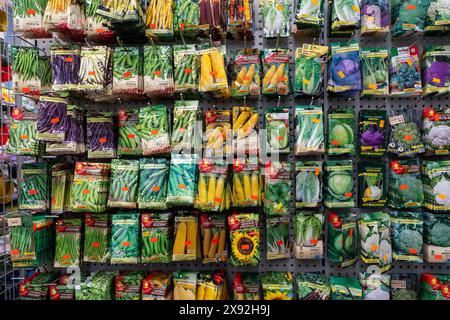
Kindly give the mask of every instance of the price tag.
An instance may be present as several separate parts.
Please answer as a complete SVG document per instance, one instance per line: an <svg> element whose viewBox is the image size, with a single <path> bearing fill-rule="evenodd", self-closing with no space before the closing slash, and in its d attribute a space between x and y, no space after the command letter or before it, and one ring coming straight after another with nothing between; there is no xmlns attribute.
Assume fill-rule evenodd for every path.
<svg viewBox="0 0 450 320"><path fill-rule="evenodd" d="M375 84L368 84L368 88L374 90L378 89L377 88L377 85Z"/></svg>
<svg viewBox="0 0 450 320"><path fill-rule="evenodd" d="M431 80L435 83L439 83L437 84L441 83L441 79L439 78L434 78Z"/></svg>
<svg viewBox="0 0 450 320"><path fill-rule="evenodd" d="M389 121L390 125L395 125L400 124L405 122L403 115L397 115L399 116L395 116L389 117Z"/></svg>
<svg viewBox="0 0 450 320"><path fill-rule="evenodd" d="M22 225L20 216L15 218L9 218L7 219L7 223L9 227L21 226Z"/></svg>
<svg viewBox="0 0 450 320"><path fill-rule="evenodd" d="M342 79L345 78L345 73L343 71L339 70L338 72L338 76Z"/></svg>

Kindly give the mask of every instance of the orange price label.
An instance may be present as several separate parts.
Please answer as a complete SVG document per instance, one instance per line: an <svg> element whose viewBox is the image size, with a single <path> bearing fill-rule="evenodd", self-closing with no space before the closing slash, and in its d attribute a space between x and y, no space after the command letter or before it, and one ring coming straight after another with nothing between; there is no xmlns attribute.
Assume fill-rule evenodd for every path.
<svg viewBox="0 0 450 320"><path fill-rule="evenodd" d="M408 5L407 8L407 10L415 10L416 9L416 5Z"/></svg>
<svg viewBox="0 0 450 320"><path fill-rule="evenodd" d="M102 28L97 28L96 31L96 33L105 33L107 30L108 29Z"/></svg>
<svg viewBox="0 0 450 320"><path fill-rule="evenodd" d="M191 244L191 241L187 240L186 242L185 240L185 246L191 246L192 242Z"/></svg>
<svg viewBox="0 0 450 320"><path fill-rule="evenodd" d="M71 257L71 255L65 255L61 258L64 260L69 260Z"/></svg>
<svg viewBox="0 0 450 320"><path fill-rule="evenodd" d="M243 244L240 246L242 250L249 250L250 247L249 244Z"/></svg>
<svg viewBox="0 0 450 320"><path fill-rule="evenodd" d="M29 87L24 87L23 89L22 87L22 92L25 93L25 94L30 92L31 91Z"/></svg>
<svg viewBox="0 0 450 320"><path fill-rule="evenodd" d="M52 124L57 124L60 120L60 118L58 117L54 117L56 118L52 118L51 121Z"/></svg>
<svg viewBox="0 0 450 320"><path fill-rule="evenodd" d="M409 253L413 254L417 254L417 250L414 248L410 248L409 251Z"/></svg>
<svg viewBox="0 0 450 320"><path fill-rule="evenodd" d="M348 192L343 195L346 197L351 197L352 196L352 192Z"/></svg>
<svg viewBox="0 0 450 320"><path fill-rule="evenodd" d="M219 243L219 239L215 238L214 239L213 238L211 242L215 244Z"/></svg>
<svg viewBox="0 0 450 320"><path fill-rule="evenodd" d="M221 203L222 201L223 200L219 197L215 197L214 202L217 203Z"/></svg>
<svg viewBox="0 0 450 320"><path fill-rule="evenodd" d="M177 130L181 133L184 133L186 130L186 128L181 127Z"/></svg>
<svg viewBox="0 0 450 320"><path fill-rule="evenodd" d="M157 135L159 132L159 130L157 129L153 129L153 131L152 129L150 133L153 135Z"/></svg>
<svg viewBox="0 0 450 320"><path fill-rule="evenodd" d="M281 76L277 78L278 82L282 82L286 81L286 77L282 76Z"/></svg>
<svg viewBox="0 0 450 320"><path fill-rule="evenodd" d="M154 23L152 23L148 26L152 29L156 29L157 25Z"/></svg>
<svg viewBox="0 0 450 320"><path fill-rule="evenodd" d="M73 62L73 57L66 57L65 60L65 62L69 62L69 63Z"/></svg>
<svg viewBox="0 0 450 320"><path fill-rule="evenodd" d="M315 169L315 175L318 176L319 176L320 172L320 170L317 166Z"/></svg>
<svg viewBox="0 0 450 320"><path fill-rule="evenodd" d="M245 81L249 81L253 78L249 76L245 76L244 79Z"/></svg>
<svg viewBox="0 0 450 320"><path fill-rule="evenodd" d="M130 133L126 136L130 139L133 139L137 136L134 134Z"/></svg>
<svg viewBox="0 0 450 320"><path fill-rule="evenodd" d="M340 145L340 142L336 140L332 140L331 143L331 144L336 146Z"/></svg>
<svg viewBox="0 0 450 320"><path fill-rule="evenodd" d="M304 79L303 82L306 86L307 85L310 83L310 80L308 79Z"/></svg>
<svg viewBox="0 0 450 320"><path fill-rule="evenodd" d="M377 85L375 84L368 84L368 88L373 90L377 89Z"/></svg>
<svg viewBox="0 0 450 320"><path fill-rule="evenodd" d="M440 83L441 81L441 79L439 78L433 78L432 81L436 83Z"/></svg>
<svg viewBox="0 0 450 320"><path fill-rule="evenodd" d="M446 195L441 193L442 194L438 194L437 197L442 200L446 200L447 196L446 198Z"/></svg>
<svg viewBox="0 0 450 320"><path fill-rule="evenodd" d="M37 12L33 9L27 9L26 12L27 15L35 15L36 13Z"/></svg>
<svg viewBox="0 0 450 320"><path fill-rule="evenodd" d="M251 199L256 201L256 199L257 201L259 197L257 196L259 195L251 195Z"/></svg>
<svg viewBox="0 0 450 320"><path fill-rule="evenodd" d="M316 239L311 239L310 243L311 241L311 244L317 244L318 242L318 240Z"/></svg>
<svg viewBox="0 0 450 320"><path fill-rule="evenodd" d="M126 241L122 243L122 246L124 247L128 247L132 244L128 241Z"/></svg>
<svg viewBox="0 0 450 320"><path fill-rule="evenodd" d="M318 0L311 0L312 4L315 6L319 5L318 4Z"/></svg>
<svg viewBox="0 0 450 320"><path fill-rule="evenodd" d="M412 135L405 135L403 139L406 141L412 141L413 138Z"/></svg>
<svg viewBox="0 0 450 320"><path fill-rule="evenodd" d="M128 186L124 186L120 189L125 192L129 191L129 187Z"/></svg>
<svg viewBox="0 0 450 320"><path fill-rule="evenodd" d="M277 139L278 140L280 141L284 139L283 136L278 136Z"/></svg>
<svg viewBox="0 0 450 320"><path fill-rule="evenodd" d="M154 75L159 76L161 75L161 71L159 70L157 70L153 72Z"/></svg>
<svg viewBox="0 0 450 320"><path fill-rule="evenodd" d="M338 72L338 76L342 79L345 78L345 73L343 71L339 70Z"/></svg>
<svg viewBox="0 0 450 320"><path fill-rule="evenodd" d="M181 189L185 189L186 187L186 185L184 184L178 184L178 188Z"/></svg>
<svg viewBox="0 0 450 320"><path fill-rule="evenodd" d="M401 190L405 190L409 189L409 186L407 184L403 184L399 186L400 191Z"/></svg>
<svg viewBox="0 0 450 320"><path fill-rule="evenodd" d="M371 246L371 251L376 251L378 249L378 245L375 244Z"/></svg>
<svg viewBox="0 0 450 320"><path fill-rule="evenodd" d="M92 245L92 247L97 248L101 247L100 246L100 243L98 242L93 242Z"/></svg>
<svg viewBox="0 0 450 320"><path fill-rule="evenodd" d="M380 128L383 128L385 123L385 121L384 120L380 120L380 125L379 123Z"/></svg>
<svg viewBox="0 0 450 320"><path fill-rule="evenodd" d="M160 187L158 186L152 186L151 190L156 192L160 190Z"/></svg>
<svg viewBox="0 0 450 320"><path fill-rule="evenodd" d="M192 69L190 68L185 68L184 72L187 74L188 74L192 73Z"/></svg>
<svg viewBox="0 0 450 320"><path fill-rule="evenodd" d="M21 140L28 140L28 135L24 134L25 135L20 135L19 138Z"/></svg>
<svg viewBox="0 0 450 320"><path fill-rule="evenodd" d="M320 123L320 119L318 118L312 118L312 122L316 124L319 124Z"/></svg>
<svg viewBox="0 0 450 320"><path fill-rule="evenodd" d="M89 194L90 192L90 190L88 189L83 189L82 193L85 194Z"/></svg>
<svg viewBox="0 0 450 320"><path fill-rule="evenodd" d="M410 60L409 58L406 60L407 64L411 66L412 64L411 58Z"/></svg>
<svg viewBox="0 0 450 320"><path fill-rule="evenodd" d="M438 260L442 260L443 258L444 257L440 254L435 254L435 259Z"/></svg>
<svg viewBox="0 0 450 320"><path fill-rule="evenodd" d="M158 242L158 237L153 237L149 240L153 243L154 243Z"/></svg>
<svg viewBox="0 0 450 320"><path fill-rule="evenodd" d="M239 6L238 9L239 12L241 12L245 11L245 7L243 6Z"/></svg>
<svg viewBox="0 0 450 320"><path fill-rule="evenodd" d="M35 195L35 194L39 193L39 191L35 189L30 189L28 192L29 195Z"/></svg>
<svg viewBox="0 0 450 320"><path fill-rule="evenodd" d="M88 74L89 76L93 76L97 73L94 71L89 71Z"/></svg>
<svg viewBox="0 0 450 320"><path fill-rule="evenodd" d="M102 144L107 142L108 141L107 138L104 137L99 139L99 143L103 143Z"/></svg>

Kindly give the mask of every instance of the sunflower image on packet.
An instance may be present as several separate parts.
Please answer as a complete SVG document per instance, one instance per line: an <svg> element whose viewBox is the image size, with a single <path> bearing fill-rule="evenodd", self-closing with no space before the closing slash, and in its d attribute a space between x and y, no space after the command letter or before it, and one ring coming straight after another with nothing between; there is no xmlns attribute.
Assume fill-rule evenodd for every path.
<svg viewBox="0 0 450 320"><path fill-rule="evenodd" d="M230 230L231 254L230 259L232 266L242 266L246 265L255 266L259 265L260 259L260 243L259 220L259 214L250 213L240 214L235 213L228 217L228 223Z"/></svg>

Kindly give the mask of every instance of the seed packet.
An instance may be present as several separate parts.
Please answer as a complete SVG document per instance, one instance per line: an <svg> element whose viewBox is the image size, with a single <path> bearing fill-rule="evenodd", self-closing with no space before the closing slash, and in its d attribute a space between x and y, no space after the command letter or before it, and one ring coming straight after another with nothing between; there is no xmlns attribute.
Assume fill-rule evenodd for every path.
<svg viewBox="0 0 450 320"><path fill-rule="evenodd" d="M222 215L212 215L202 214L200 217L201 237L202 251L202 259L203 263L226 262L228 253L227 249L226 230L226 217Z"/></svg>
<svg viewBox="0 0 450 320"><path fill-rule="evenodd" d="M357 218L355 214L349 213L342 214L330 213L328 216L327 251L327 256L330 263L338 264L342 268L355 264L357 257Z"/></svg>
<svg viewBox="0 0 450 320"><path fill-rule="evenodd" d="M200 236L198 232L198 216L184 216L180 215L175 217L174 240L172 261L192 261L197 259L200 255Z"/></svg>
<svg viewBox="0 0 450 320"><path fill-rule="evenodd" d="M383 207L386 205L387 197L387 193L386 191L387 187L386 182L385 163L372 163L360 162L358 165L359 207Z"/></svg>
<svg viewBox="0 0 450 320"><path fill-rule="evenodd" d="M245 265L258 266L260 261L260 242L259 219L259 215L251 213L247 214L236 214L236 213L228 217L228 224L230 231L230 236L231 250L230 261L233 266L243 266Z"/></svg>
<svg viewBox="0 0 450 320"><path fill-rule="evenodd" d="M22 178L19 183L20 190L19 205L19 209L23 210L44 211L48 209L49 205L49 192L48 169L47 163L43 162L37 163L23 163L21 171Z"/></svg>
<svg viewBox="0 0 450 320"><path fill-rule="evenodd" d="M308 273L304 272L298 274L296 279L297 285L297 292L299 300L329 300L330 296L330 286L329 279L324 275L320 273Z"/></svg>
<svg viewBox="0 0 450 320"><path fill-rule="evenodd" d="M175 271L173 274L173 300L196 300L197 275L197 271Z"/></svg>
<svg viewBox="0 0 450 320"><path fill-rule="evenodd" d="M313 1L307 0L302 0L298 1L297 0L294 22L293 30L291 31L295 34L298 33L303 34L305 30L309 33L313 32L317 33L323 25L324 9L324 1L322 0Z"/></svg>
<svg viewBox="0 0 450 320"><path fill-rule="evenodd" d="M225 67L224 56L219 48L214 47L198 51L196 52L199 56L200 63L199 92L205 93L208 92L213 92L213 93L228 89L228 85Z"/></svg>
<svg viewBox="0 0 450 320"><path fill-rule="evenodd" d="M295 155L323 154L325 152L324 139L323 114L322 106L314 105L316 106L296 106L295 113L295 121L296 125L295 130Z"/></svg>
<svg viewBox="0 0 450 320"><path fill-rule="evenodd" d="M366 36L380 35L384 35L388 33L390 28L389 23L389 18L390 14L389 9L389 2L384 0L361 0L361 35Z"/></svg>
<svg viewBox="0 0 450 320"><path fill-rule="evenodd" d="M422 161L422 180L425 199L424 207L432 211L450 211L450 160L440 160L436 161Z"/></svg>
<svg viewBox="0 0 450 320"><path fill-rule="evenodd" d="M386 110L372 110L364 109L359 112L358 128L359 134L359 147L358 152L361 157L381 157L385 155L387 142L386 125Z"/></svg>
<svg viewBox="0 0 450 320"><path fill-rule="evenodd" d="M324 256L324 214L310 211L298 211L293 218L294 230L294 254L296 259L304 260L315 259L322 259Z"/></svg>
<svg viewBox="0 0 450 320"><path fill-rule="evenodd" d="M244 107L234 106L232 110L232 120L233 124L232 128L233 132L233 145L234 153L239 156L243 156L247 154L253 155L257 155L259 152L258 118L258 113L256 109L251 107Z"/></svg>
<svg viewBox="0 0 450 320"><path fill-rule="evenodd" d="M111 250L111 264L122 264L126 263L131 264L138 264L140 261L140 220L140 214L131 212L120 212L117 214L112 215L112 227Z"/></svg>
<svg viewBox="0 0 450 320"><path fill-rule="evenodd" d="M139 116L139 128L142 145L142 155L147 156L166 154L170 152L169 121L170 123L167 107L163 105L154 105L140 109Z"/></svg>
<svg viewBox="0 0 450 320"><path fill-rule="evenodd" d="M353 110L349 109L342 110L333 110L328 113L328 132L327 155L341 155L345 154L354 155L355 153L355 115Z"/></svg>
<svg viewBox="0 0 450 320"><path fill-rule="evenodd" d="M111 257L110 245L111 237L111 216L106 214L85 214L84 239L83 262L108 263Z"/></svg>
<svg viewBox="0 0 450 320"><path fill-rule="evenodd" d="M270 162L266 163L264 171L265 179L264 197L263 200L264 210L267 215L281 215L289 213L290 203L292 199L291 190L292 186L291 173L291 164L288 162L280 162Z"/></svg>
<svg viewBox="0 0 450 320"><path fill-rule="evenodd" d="M303 96L319 96L323 91L323 85L325 65L328 53L328 46L323 46L308 44L303 44L303 46L295 50L295 74L294 91L296 95ZM309 2L313 4L313 1Z"/></svg>
<svg viewBox="0 0 450 320"><path fill-rule="evenodd" d="M86 121L87 125L87 151L89 159L110 158L115 158L117 153L117 142L115 126L112 113L110 112L87 112L87 117Z"/></svg>
<svg viewBox="0 0 450 320"><path fill-rule="evenodd" d="M305 162L297 161L295 171L296 169L296 191L295 195L296 205L297 208L314 208L320 205L322 201L322 162L318 161L307 161Z"/></svg>
<svg viewBox="0 0 450 320"><path fill-rule="evenodd" d="M280 48L276 49L265 49L262 56L263 68L262 94L273 95L288 95L290 92L289 73L289 69L290 49L283 49Z"/></svg>
<svg viewBox="0 0 450 320"><path fill-rule="evenodd" d="M172 258L173 238L173 213L142 213L141 218L141 263L166 263L170 262Z"/></svg>
<svg viewBox="0 0 450 320"><path fill-rule="evenodd" d="M260 76L261 70L260 57L260 53L259 49L244 49L236 52L233 56L232 61L233 81L231 84L231 95L234 97L246 96L251 97L259 96L261 91L260 86Z"/></svg>
<svg viewBox="0 0 450 320"><path fill-rule="evenodd" d="M128 156L138 156L142 154L142 145L139 128L139 112L136 110L128 110L121 108L118 114L119 133L118 142L118 148L117 153L119 157Z"/></svg>
<svg viewBox="0 0 450 320"><path fill-rule="evenodd" d="M395 211L390 211L390 216L392 233L393 259L396 261L405 261L423 263L423 214L419 212Z"/></svg>
<svg viewBox="0 0 450 320"><path fill-rule="evenodd" d="M388 50L385 48L362 48L361 55L363 86L361 93L361 96L385 96L389 95L389 79L388 56Z"/></svg>
<svg viewBox="0 0 450 320"><path fill-rule="evenodd" d="M444 95L450 93L450 46L429 46L431 47L426 47L422 56L423 88L423 95Z"/></svg>
<svg viewBox="0 0 450 320"><path fill-rule="evenodd" d="M260 170L258 160L258 158L249 158L242 159L234 159L233 172L232 197L233 201L232 205L235 207L255 207L261 204L262 199L261 192L262 185L261 184Z"/></svg>
<svg viewBox="0 0 450 320"><path fill-rule="evenodd" d="M403 36L407 36L411 35L415 33L423 33L425 26L425 21L427 16L427 12L430 5L430 1L409 1L393 0L391 6L391 32L394 37Z"/></svg>
<svg viewBox="0 0 450 320"><path fill-rule="evenodd" d="M199 28L200 8L198 0L190 0L188 1L174 0L174 30L175 34L184 36L188 38L195 38L198 34Z"/></svg>
<svg viewBox="0 0 450 320"><path fill-rule="evenodd" d="M430 106L424 108L422 114L422 128L421 133L423 142L425 145L425 149L426 155L447 155L450 151L450 109L441 108L439 107Z"/></svg>
<svg viewBox="0 0 450 320"><path fill-rule="evenodd" d="M81 254L81 228L82 224L81 219L58 219L55 224L56 228L55 250L54 267L59 268L76 267L80 266Z"/></svg>
<svg viewBox="0 0 450 320"><path fill-rule="evenodd" d="M388 214L383 212L373 212L369 213L361 213L358 223L360 240L360 248L361 246L360 256L362 261L367 264L375 264L379 266L382 273L392 268L392 245L390 225L390 218Z"/></svg>
<svg viewBox="0 0 450 320"><path fill-rule="evenodd" d="M356 202L355 195L353 191L353 164L352 160L339 160L337 161L326 161L324 165L324 172L325 174L324 179L325 183L324 196L324 205L328 208L347 208L354 207Z"/></svg>
<svg viewBox="0 0 450 320"><path fill-rule="evenodd" d="M169 182L167 198L167 204L173 206L192 206L195 201L195 187L197 184L196 173L197 163L197 159L196 155L190 155L172 155L169 174Z"/></svg>
<svg viewBox="0 0 450 320"><path fill-rule="evenodd" d="M428 8L425 23L425 33L428 35L439 35L443 34L446 35L450 30L450 22L448 18L450 13L450 9L448 5L448 0L429 0L430 4Z"/></svg>
<svg viewBox="0 0 450 320"><path fill-rule="evenodd" d="M172 40L174 35L174 27L173 23L174 15L174 6L175 0L171 0L167 1L163 0L152 0L147 3L146 16L146 22L145 35L150 39L155 39L164 41L167 40Z"/></svg>
<svg viewBox="0 0 450 320"><path fill-rule="evenodd" d="M331 35L340 36L350 36L354 30L360 26L361 15L360 8L361 4L359 0L346 1L344 0L334 0L330 1L331 13Z"/></svg>
<svg viewBox="0 0 450 320"><path fill-rule="evenodd" d="M416 96L422 94L422 85L419 61L419 48L415 45L407 47L392 48L391 51L390 76L390 94L396 96Z"/></svg>
<svg viewBox="0 0 450 320"><path fill-rule="evenodd" d="M259 273L255 272L236 272L234 275L233 287L234 291L234 300L261 300L261 281Z"/></svg>
<svg viewBox="0 0 450 320"><path fill-rule="evenodd" d="M450 286L450 277L445 274L424 273L420 276L419 287L419 300L448 300L449 296L447 288Z"/></svg>
<svg viewBox="0 0 450 320"><path fill-rule="evenodd" d="M360 272L360 281L363 292L363 300L390 300L390 275L373 273L371 272Z"/></svg>
<svg viewBox="0 0 450 320"><path fill-rule="evenodd" d="M137 208L138 188L139 162L138 160L130 160L112 159L111 166L111 183L108 200L108 206L111 208L125 208L132 209Z"/></svg>
<svg viewBox="0 0 450 320"><path fill-rule="evenodd" d="M142 288L142 300L173 300L173 285L174 281L172 272L152 271L148 276L143 279Z"/></svg>
<svg viewBox="0 0 450 320"><path fill-rule="evenodd" d="M423 236L424 244L424 260L429 263L445 263L450 261L450 217L446 214L438 214L425 212L424 215Z"/></svg>
<svg viewBox="0 0 450 320"><path fill-rule="evenodd" d="M393 109L389 115L390 133L389 143L387 151L399 157L411 157L425 152L425 148L420 136L419 125L421 118L420 113L419 113L408 107L398 108L394 111Z"/></svg>
<svg viewBox="0 0 450 320"><path fill-rule="evenodd" d="M141 296L141 292L142 282L144 276L143 272L137 271L122 271L115 279L115 300L140 300Z"/></svg>
<svg viewBox="0 0 450 320"><path fill-rule="evenodd" d="M199 168L198 188L194 205L194 207L202 211L221 212L224 208L226 199L225 195L227 188L227 179L228 165L222 160L212 160L204 158L198 166Z"/></svg>
<svg viewBox="0 0 450 320"><path fill-rule="evenodd" d="M228 3L227 14L227 38L236 39L245 39L250 40L254 38L253 31L254 16L253 5L253 0L247 1L232 1Z"/></svg>
<svg viewBox="0 0 450 320"><path fill-rule="evenodd" d="M423 186L421 178L419 161L410 159L412 160L394 160L390 162L389 180L388 203L390 207L399 209L408 208L419 208L423 206L424 200L424 195Z"/></svg>
<svg viewBox="0 0 450 320"><path fill-rule="evenodd" d="M41 96L39 100L39 113L37 119L37 126L36 139L41 141L52 142L63 142L68 128L67 107L67 100L57 97Z"/></svg>
<svg viewBox="0 0 450 320"><path fill-rule="evenodd" d="M152 97L162 97L166 98L172 96L175 90L173 71L173 54L172 47L168 46L159 46L153 45L151 46L144 46L143 50L144 54L143 67L143 73L144 93Z"/></svg>
<svg viewBox="0 0 450 320"><path fill-rule="evenodd" d="M140 47L118 47L114 49L113 58L113 86L112 90L113 94L123 94L134 95L143 93L143 79L142 75L143 59L142 53Z"/></svg>
<svg viewBox="0 0 450 320"><path fill-rule="evenodd" d="M264 121L264 125L266 130L264 134L266 143L263 144L263 147L266 153L285 154L290 153L289 136L289 109L282 107L274 107L266 110L265 115Z"/></svg>
<svg viewBox="0 0 450 320"><path fill-rule="evenodd" d="M197 54L195 45L174 45L173 49L174 55L174 69L175 91L176 93L180 93L193 95L198 92L199 78L199 69L200 67L199 58Z"/></svg>
<svg viewBox="0 0 450 320"><path fill-rule="evenodd" d="M201 135L197 126L200 121L199 101L193 100L176 100L173 111L173 125L171 139L171 153L177 152L190 153L201 147Z"/></svg>
<svg viewBox="0 0 450 320"><path fill-rule="evenodd" d="M390 287L391 293L391 300L418 300L418 275L411 273L404 273L402 274L396 273L391 275Z"/></svg>
<svg viewBox="0 0 450 320"><path fill-rule="evenodd" d="M327 90L332 93L345 94L350 95L361 90L360 46L357 42L344 42L340 43L331 43L331 62L328 68L328 83Z"/></svg>
<svg viewBox="0 0 450 320"><path fill-rule="evenodd" d="M50 212L54 214L58 214L64 212L69 211L70 207L70 198L71 188L73 181L73 167L68 163L57 163L52 166L51 169L52 180L51 185L51 195Z"/></svg>
<svg viewBox="0 0 450 320"><path fill-rule="evenodd" d="M262 277L262 286L263 300L294 300L294 289L293 285L292 272L271 271L267 271Z"/></svg>
<svg viewBox="0 0 450 320"><path fill-rule="evenodd" d="M230 151L231 140L232 139L228 140L229 136L231 138L231 112L228 110L208 110L205 115L205 129L203 141L203 148L204 156L209 158L216 157L222 157Z"/></svg>
<svg viewBox="0 0 450 320"><path fill-rule="evenodd" d="M162 210L167 209L167 202L169 170L168 160L163 158L143 158L139 160L139 191L137 201L139 209L157 209Z"/></svg>
<svg viewBox="0 0 450 320"><path fill-rule="evenodd" d="M212 271L203 271L198 273L197 280L196 296L196 300L229 300L228 296L225 279L225 274L223 270L211 272Z"/></svg>
<svg viewBox="0 0 450 320"><path fill-rule="evenodd" d="M289 258L290 254L289 223L289 215L279 216L281 217L269 218L266 219L266 244L267 260L285 259Z"/></svg>
<svg viewBox="0 0 450 320"><path fill-rule="evenodd" d="M290 5L289 1L283 0L262 0L260 4L263 21L264 31L264 38L285 37L289 37L290 33Z"/></svg>

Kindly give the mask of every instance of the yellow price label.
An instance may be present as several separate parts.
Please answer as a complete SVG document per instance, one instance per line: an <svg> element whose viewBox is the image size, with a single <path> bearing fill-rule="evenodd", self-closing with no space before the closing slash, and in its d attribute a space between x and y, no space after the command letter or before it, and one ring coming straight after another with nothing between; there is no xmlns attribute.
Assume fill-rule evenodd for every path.
<svg viewBox="0 0 450 320"><path fill-rule="evenodd" d="M377 85L375 84L368 84L368 88L373 90L377 89Z"/></svg>
<svg viewBox="0 0 450 320"><path fill-rule="evenodd" d="M440 83L441 81L441 79L439 78L434 78L431 80L435 83Z"/></svg>
<svg viewBox="0 0 450 320"><path fill-rule="evenodd" d="M338 70L338 74L341 79L345 78L345 73L344 72L340 70L339 72Z"/></svg>
<svg viewBox="0 0 450 320"><path fill-rule="evenodd" d="M352 8L355 12L359 12L360 11L359 6L357 6L356 4L352 6Z"/></svg>
<svg viewBox="0 0 450 320"><path fill-rule="evenodd" d="M446 195L444 194L438 194L438 198L442 200L445 200L446 199Z"/></svg>
<svg viewBox="0 0 450 320"><path fill-rule="evenodd" d="M306 86L307 85L310 83L310 80L306 79L304 79L303 82Z"/></svg>
<svg viewBox="0 0 450 320"><path fill-rule="evenodd" d="M320 123L320 119L316 118L314 118L313 117L312 122L316 124Z"/></svg>
<svg viewBox="0 0 450 320"><path fill-rule="evenodd" d="M319 5L318 4L318 0L311 0L311 3L315 6Z"/></svg>

